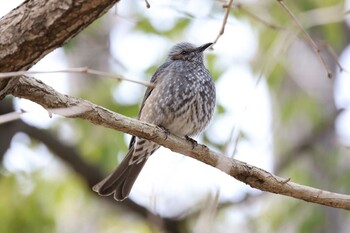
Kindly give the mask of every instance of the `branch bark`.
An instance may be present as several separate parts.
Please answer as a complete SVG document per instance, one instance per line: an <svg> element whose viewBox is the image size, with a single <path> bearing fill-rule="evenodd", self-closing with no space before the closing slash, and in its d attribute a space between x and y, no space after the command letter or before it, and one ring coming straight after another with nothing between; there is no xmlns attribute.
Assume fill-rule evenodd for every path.
<svg viewBox="0 0 350 233"><path fill-rule="evenodd" d="M0 72L6 72L24 70L28 69L47 54L56 48L61 46L70 39L91 23L109 10L118 0L93 0L89 1L79 0L27 0L4 17L0 19Z"/></svg>
<svg viewBox="0 0 350 233"><path fill-rule="evenodd" d="M87 120L91 123L127 133L153 141L174 151L191 157L208 165L212 166L241 181L249 185L254 188L269 192L292 197L306 201L332 207L350 210L350 196L326 191L298 184L274 175L262 169L237 160L226 157L222 154L211 151L204 145L198 145L193 149L191 143L184 139L173 135L169 135L160 128L153 125L129 118L82 99L72 97L58 93L54 89L40 81L30 77L22 76L13 79L3 91L17 97L29 99L41 105L45 108L52 112L72 118L79 118Z"/></svg>
<svg viewBox="0 0 350 233"><path fill-rule="evenodd" d="M7 72L23 70L27 70L51 51L61 46L98 18L108 11L118 0L93 0L89 1L79 0L27 0L0 19L0 72ZM0 79L0 91L7 86L9 79Z"/></svg>

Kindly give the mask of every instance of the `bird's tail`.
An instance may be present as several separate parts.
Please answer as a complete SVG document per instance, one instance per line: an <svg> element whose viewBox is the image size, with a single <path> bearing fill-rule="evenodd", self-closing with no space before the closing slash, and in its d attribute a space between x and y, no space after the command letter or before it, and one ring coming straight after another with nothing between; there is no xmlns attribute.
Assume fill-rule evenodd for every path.
<svg viewBox="0 0 350 233"><path fill-rule="evenodd" d="M133 158L134 148L133 146L129 151L126 156L121 163L113 173L97 184L93 187L93 191L97 192L99 195L104 196L114 195L114 199L118 201L122 201L127 198L135 181L147 160L146 158L137 163L131 163Z"/></svg>

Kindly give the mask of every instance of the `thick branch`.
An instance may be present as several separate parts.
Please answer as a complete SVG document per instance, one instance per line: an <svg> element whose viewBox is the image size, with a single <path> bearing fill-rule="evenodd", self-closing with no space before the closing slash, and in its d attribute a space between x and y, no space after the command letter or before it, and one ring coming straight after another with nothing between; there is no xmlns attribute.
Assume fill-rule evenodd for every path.
<svg viewBox="0 0 350 233"><path fill-rule="evenodd" d="M54 49L61 46L87 26L110 9L119 0L92 0L88 1L76 0L28 0L0 19L0 72L6 72L22 70L26 70Z"/></svg>
<svg viewBox="0 0 350 233"><path fill-rule="evenodd" d="M15 96L31 100L41 105L47 109L61 108L55 112L65 115L70 109L79 108L81 112L77 112L73 115L68 117L85 119L94 124L100 125L137 136L151 140L174 151L191 157L209 165L217 168L231 176L253 187L261 190L292 197L303 200L328 206L350 210L350 196L341 194L334 193L298 184L274 175L264 170L234 159L229 158L210 150L205 145L199 145L192 149L192 144L184 139L173 135L169 135L160 128L113 112L84 100L60 94L50 87L34 78L22 76L13 81L13 85L8 85L8 91L4 90L4 93L9 92ZM63 108L68 108L67 112L62 111Z"/></svg>

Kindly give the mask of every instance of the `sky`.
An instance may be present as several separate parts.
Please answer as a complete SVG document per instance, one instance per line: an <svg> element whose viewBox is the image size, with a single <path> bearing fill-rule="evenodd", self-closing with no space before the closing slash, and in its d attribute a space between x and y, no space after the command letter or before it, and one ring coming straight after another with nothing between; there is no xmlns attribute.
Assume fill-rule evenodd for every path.
<svg viewBox="0 0 350 233"><path fill-rule="evenodd" d="M218 64L223 67L229 67L224 72L216 84L217 92L217 103L221 104L227 111L224 115L215 116L207 131L211 140L216 143L224 143L229 140L231 134L237 135L241 128L250 140L240 140L235 158L267 170L272 171L273 153L273 143L271 133L271 106L269 93L264 77L257 83L258 76L251 71L250 63L258 51L258 34L247 21L236 19L230 16L225 31L214 50L207 53L216 53L219 58ZM177 154L161 147L149 160L135 184L130 197L138 203L148 207L155 213L168 217L180 215L202 202L210 195L214 195L219 191L221 201L237 201L247 193L254 193L259 192L215 169L182 155ZM131 23L127 19L133 20L135 7L144 8L144 1L132 2L122 1L117 8L118 14L112 13L117 9L112 9L109 16L115 19L115 25L112 29L110 38L112 53L118 60L122 61L126 71L123 75L129 78L142 79L145 70L166 56L166 52L177 41L170 41L161 35L147 35L134 31ZM52 163L55 159L44 146L33 150L29 146L29 138L23 134L18 134L13 140L11 149L7 153L5 159L5 165L8 170L14 172L23 170L27 172L37 169L59 169L59 162ZM191 0L186 7L187 11L199 19L194 20L188 28L184 38L178 38L195 44L200 45L215 39L221 26L222 20L222 13L210 18L205 18L210 9L211 0L205 4L199 0ZM176 9L177 2L154 0L150 9L146 11L146 16L151 18L154 26L161 28L170 28L181 14ZM49 118L48 113L41 107L26 100L17 100L16 106L29 112L20 117L27 122L38 127L49 128L57 117ZM73 67L65 61L62 50L56 49L35 65L31 70L39 71L64 69ZM111 97L122 103L135 103L143 93L143 88L132 83L122 82ZM70 89L67 80L68 74L34 75L60 92L70 94ZM339 94L336 98L338 106L348 106L350 94L346 87L350 86L349 73L342 72L337 80L336 87ZM337 128L342 140L350 141L350 114L345 111L337 121ZM1 1L0 6L0 15L4 15L22 1ZM340 60L344 67L350 67L350 47L341 56ZM225 154L231 155L233 151L233 139ZM75 136L73 131L66 127L67 134ZM131 96L130 93L139 93Z"/></svg>

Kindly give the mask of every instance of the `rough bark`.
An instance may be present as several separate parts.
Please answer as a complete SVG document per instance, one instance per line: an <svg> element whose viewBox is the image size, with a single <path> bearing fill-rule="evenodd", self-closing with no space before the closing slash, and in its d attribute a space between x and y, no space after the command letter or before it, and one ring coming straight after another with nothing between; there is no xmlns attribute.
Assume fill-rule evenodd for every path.
<svg viewBox="0 0 350 233"><path fill-rule="evenodd" d="M88 1L82 0L27 0L8 14L0 19L0 72L6 72L23 70L27 70L51 51L61 46L98 18L108 11L118 0L92 0ZM8 79L0 79L0 91L7 85Z"/></svg>

